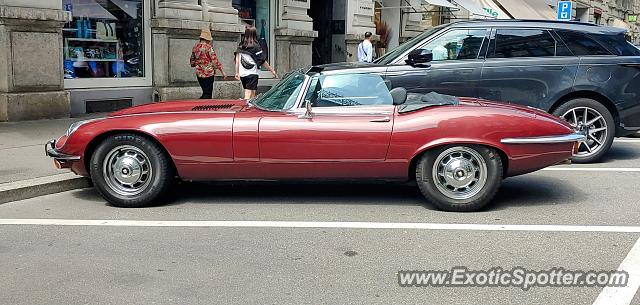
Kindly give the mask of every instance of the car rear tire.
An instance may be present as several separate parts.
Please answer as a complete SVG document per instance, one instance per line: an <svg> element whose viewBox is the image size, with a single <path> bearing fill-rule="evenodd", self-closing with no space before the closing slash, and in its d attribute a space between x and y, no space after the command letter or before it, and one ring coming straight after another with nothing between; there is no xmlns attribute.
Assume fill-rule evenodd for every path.
<svg viewBox="0 0 640 305"><path fill-rule="evenodd" d="M100 143L91 157L90 164L90 173L93 183L100 194L113 206L131 208L148 206L162 201L173 183L174 175L173 167L170 159L159 145L139 135L133 134L119 134L108 137Z"/></svg>
<svg viewBox="0 0 640 305"><path fill-rule="evenodd" d="M503 170L501 158L495 150L480 145L455 145L441 147L425 153L419 161L416 167L416 182L421 192L427 200L442 210L447 211L466 212L477 211L483 208L493 199L499 188L503 177Z"/></svg>
<svg viewBox="0 0 640 305"><path fill-rule="evenodd" d="M597 161L603 157L609 150L613 142L615 135L615 121L610 111L602 104L597 101L586 98L578 98L565 102L553 111L553 115L563 118L573 126L576 130L581 132L587 136L587 141L580 143L579 151L577 155L573 156L571 160L576 163L592 163Z"/></svg>

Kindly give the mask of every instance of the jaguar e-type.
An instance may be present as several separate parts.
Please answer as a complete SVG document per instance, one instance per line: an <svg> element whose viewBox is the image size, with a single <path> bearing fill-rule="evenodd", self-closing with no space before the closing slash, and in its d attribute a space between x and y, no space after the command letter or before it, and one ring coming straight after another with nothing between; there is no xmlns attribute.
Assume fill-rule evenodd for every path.
<svg viewBox="0 0 640 305"><path fill-rule="evenodd" d="M178 179L189 181L233 180L387 180L415 182L426 199L439 208L448 211L477 211L491 201L504 178L531 172L565 161L571 157L584 135L574 131L568 123L537 109L495 103L489 101L432 94L414 94L401 87L395 87L381 75L367 67L335 68L328 66L292 72L267 92L251 100L192 100L153 103L124 109L102 118L74 123L63 136L47 143L45 149L58 168L69 168L76 174L90 177L99 193L112 205L120 207L141 207L160 202Z"/></svg>

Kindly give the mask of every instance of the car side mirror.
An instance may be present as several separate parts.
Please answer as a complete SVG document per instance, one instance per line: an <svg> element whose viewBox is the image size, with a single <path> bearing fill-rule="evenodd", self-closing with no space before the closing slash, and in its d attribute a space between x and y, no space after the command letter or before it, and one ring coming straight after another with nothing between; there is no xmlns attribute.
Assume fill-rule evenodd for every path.
<svg viewBox="0 0 640 305"><path fill-rule="evenodd" d="M414 66L423 65L432 61L433 59L432 51L427 49L414 49L408 54L408 58L406 61L407 64Z"/></svg>
<svg viewBox="0 0 640 305"><path fill-rule="evenodd" d="M305 106L305 113L299 116L298 118L301 119L311 119L312 117L312 104L310 100L305 100L304 104Z"/></svg>

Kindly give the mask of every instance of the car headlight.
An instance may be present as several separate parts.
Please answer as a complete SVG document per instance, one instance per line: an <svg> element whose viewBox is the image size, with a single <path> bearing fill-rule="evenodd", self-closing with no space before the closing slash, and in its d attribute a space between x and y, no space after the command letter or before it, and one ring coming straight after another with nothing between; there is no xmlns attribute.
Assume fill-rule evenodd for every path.
<svg viewBox="0 0 640 305"><path fill-rule="evenodd" d="M68 129L66 133L67 137L68 137L75 132L78 128L87 123L98 120L96 119L88 119L90 120L85 120L72 123Z"/></svg>

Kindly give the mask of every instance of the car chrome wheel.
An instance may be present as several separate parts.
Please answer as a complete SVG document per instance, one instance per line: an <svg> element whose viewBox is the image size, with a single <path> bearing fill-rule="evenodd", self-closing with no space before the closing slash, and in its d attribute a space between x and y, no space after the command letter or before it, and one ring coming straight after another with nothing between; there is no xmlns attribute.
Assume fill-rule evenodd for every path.
<svg viewBox="0 0 640 305"><path fill-rule="evenodd" d="M470 148L461 146L450 148L439 154L433 165L432 177L436 187L442 194L452 199L461 200L468 199L479 193L483 188L487 181L487 166L482 156L476 151Z"/></svg>
<svg viewBox="0 0 640 305"><path fill-rule="evenodd" d="M152 167L146 154L140 148L130 145L122 145L114 148L107 153L103 163L103 177L109 188L120 195L127 196L138 195L147 189L152 179L153 172Z"/></svg>
<svg viewBox="0 0 640 305"><path fill-rule="evenodd" d="M607 138L607 124L603 115L595 109L588 107L577 107L569 110L562 115L563 120L564 119L579 132L586 136L588 138L579 144L579 148L576 156L589 156L597 153L603 148Z"/></svg>

